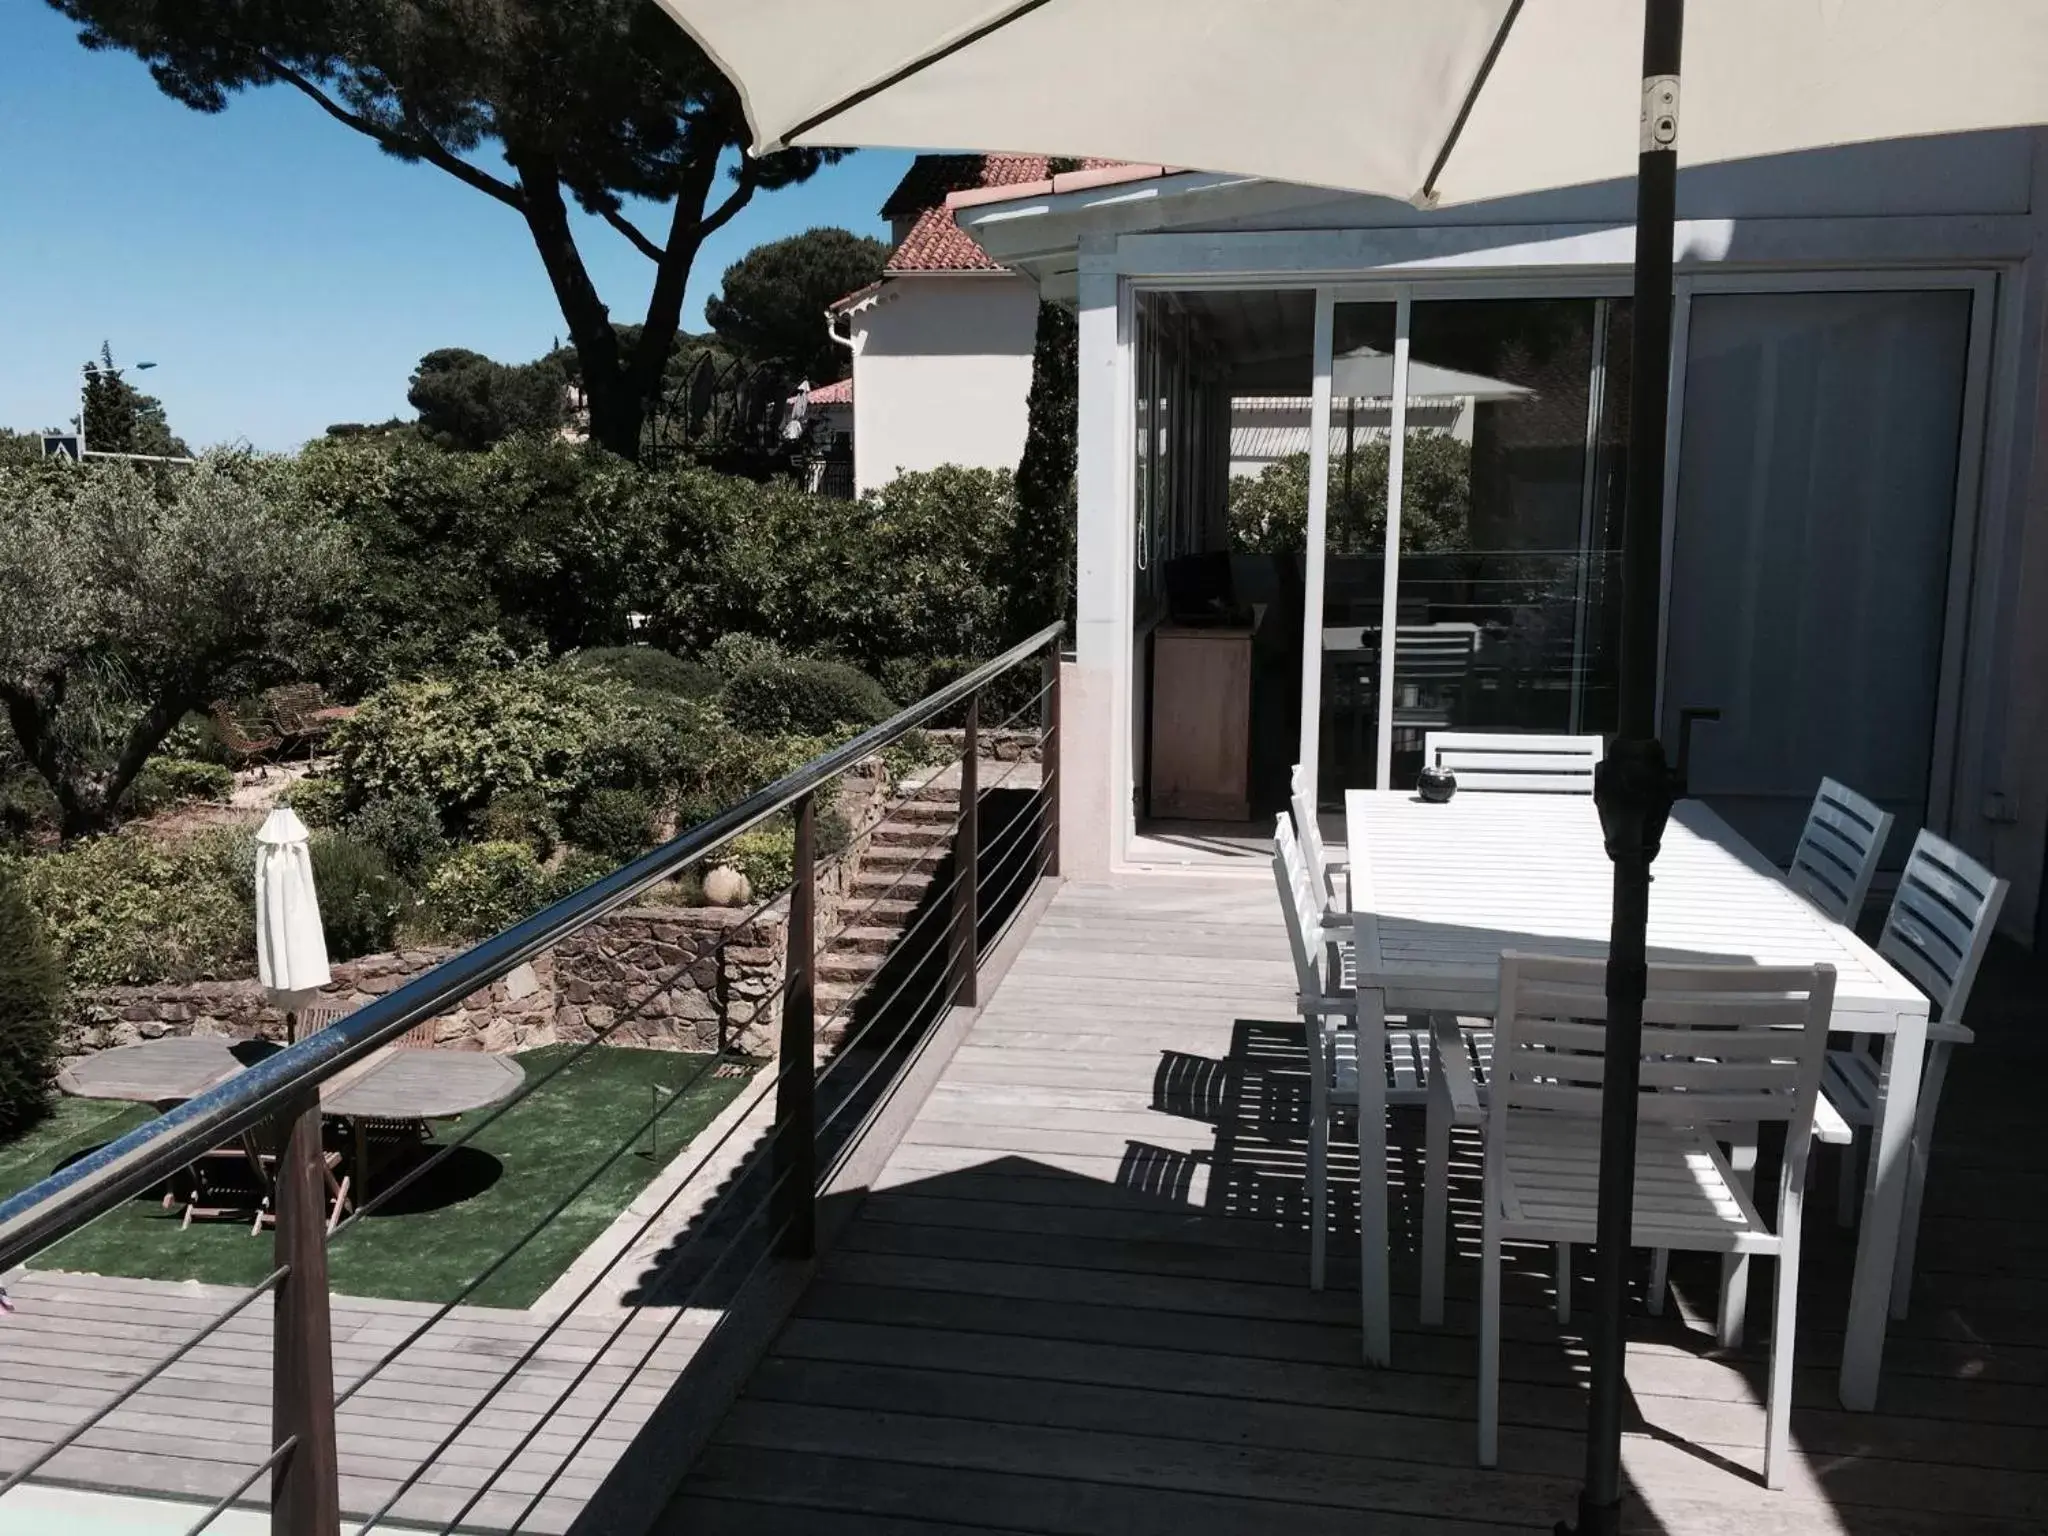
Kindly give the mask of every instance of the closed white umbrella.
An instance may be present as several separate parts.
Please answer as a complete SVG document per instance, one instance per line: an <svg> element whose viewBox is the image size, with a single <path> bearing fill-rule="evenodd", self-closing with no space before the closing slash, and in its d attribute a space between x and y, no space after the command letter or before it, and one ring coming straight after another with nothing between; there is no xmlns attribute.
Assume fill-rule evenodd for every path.
<svg viewBox="0 0 2048 1536"><path fill-rule="evenodd" d="M1625 1283L1629 1247L1649 875L1676 785L1655 735L1656 651L1675 187L1678 165L1724 162L1860 142L1967 132L2048 122L2048 0L1713 0L1688 14L1680 0L659 0L738 86L760 151L790 145L889 146L1112 157L1401 197L1427 208L1636 176L1638 191L1629 475L1623 524L1618 726L1595 796L1615 869L1587 1464L1579 1531L1618 1530ZM1385 1359L1385 1340L1367 1340L1368 1355Z"/></svg>
<svg viewBox="0 0 2048 1536"><path fill-rule="evenodd" d="M259 980L273 1005L292 1016L315 1000L331 977L310 854L308 829L291 809L280 807L271 813L256 835L255 898Z"/></svg>

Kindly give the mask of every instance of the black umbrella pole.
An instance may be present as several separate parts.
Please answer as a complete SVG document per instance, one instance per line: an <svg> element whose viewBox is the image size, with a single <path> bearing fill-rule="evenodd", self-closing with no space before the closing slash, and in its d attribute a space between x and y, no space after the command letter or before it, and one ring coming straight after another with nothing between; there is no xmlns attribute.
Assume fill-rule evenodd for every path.
<svg viewBox="0 0 2048 1536"><path fill-rule="evenodd" d="M1575 1536L1612 1536L1620 1530L1620 1448L1626 1353L1625 1314L1634 1182L1650 874L1676 789L1656 732L1655 708L1671 312L1678 113L1683 0L1646 0L1635 266L1629 467L1622 535L1622 608L1617 738L1597 773L1596 801L1614 877L1606 992L1607 1010L1585 1481L1580 1500Z"/></svg>

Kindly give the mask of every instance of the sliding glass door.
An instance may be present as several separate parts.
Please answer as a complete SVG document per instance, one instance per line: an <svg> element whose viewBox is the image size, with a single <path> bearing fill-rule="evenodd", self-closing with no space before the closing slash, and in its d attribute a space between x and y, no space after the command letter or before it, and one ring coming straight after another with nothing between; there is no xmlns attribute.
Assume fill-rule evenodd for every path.
<svg viewBox="0 0 2048 1536"><path fill-rule="evenodd" d="M1614 699L1613 598L1628 389L1628 305L1624 300L1574 297L1335 302L1332 310L1318 793L1331 806L1348 786L1412 787L1432 729L1598 731L1609 728Z"/></svg>
<svg viewBox="0 0 2048 1536"><path fill-rule="evenodd" d="M1697 726L1692 742L1691 784L1769 857L1788 861L1817 782L1826 774L1849 784L1900 817L1889 863L1897 866L1928 809L1970 348L1972 291L1950 290L1697 294L1690 303L1670 571L1663 731L1672 740L1681 708L1717 708L1720 719Z"/></svg>

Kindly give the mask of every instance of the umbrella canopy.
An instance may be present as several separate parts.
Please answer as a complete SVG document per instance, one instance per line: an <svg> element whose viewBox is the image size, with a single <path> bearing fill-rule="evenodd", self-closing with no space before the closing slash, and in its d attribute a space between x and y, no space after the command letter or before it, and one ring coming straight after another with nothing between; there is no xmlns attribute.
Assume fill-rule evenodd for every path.
<svg viewBox="0 0 2048 1536"><path fill-rule="evenodd" d="M255 896L259 980L275 1006L292 1013L310 1004L331 978L310 854L308 829L292 810L282 807L272 811L256 835Z"/></svg>
<svg viewBox="0 0 2048 1536"><path fill-rule="evenodd" d="M1448 204L1633 177L1637 164L1643 0L1114 0L659 0L738 85L760 151L791 145L926 147L1116 157ZM1686 17L1682 164L1716 163L1837 144L2031 124L2048 118L2048 7L2039 0L1712 0Z"/></svg>

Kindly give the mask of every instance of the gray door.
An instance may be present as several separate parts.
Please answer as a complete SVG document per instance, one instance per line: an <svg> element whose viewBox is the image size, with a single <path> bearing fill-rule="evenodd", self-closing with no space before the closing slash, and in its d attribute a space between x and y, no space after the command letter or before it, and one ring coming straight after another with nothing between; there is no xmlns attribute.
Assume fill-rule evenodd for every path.
<svg viewBox="0 0 2048 1536"><path fill-rule="evenodd" d="M1664 736L1675 744L1681 708L1718 707L1722 719L1694 728L1691 785L1769 856L1787 863L1819 778L1832 775L1898 814L1890 862L1897 865L1927 809L1972 298L1966 290L1697 295L1691 304L1669 604Z"/></svg>

